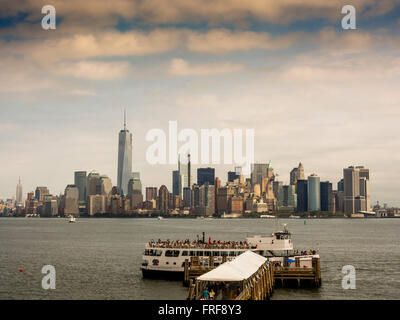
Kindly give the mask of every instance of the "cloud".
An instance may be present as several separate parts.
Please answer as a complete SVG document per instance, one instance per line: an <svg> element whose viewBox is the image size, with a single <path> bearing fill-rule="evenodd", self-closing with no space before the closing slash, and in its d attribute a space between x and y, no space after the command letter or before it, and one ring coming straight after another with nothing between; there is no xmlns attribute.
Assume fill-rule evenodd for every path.
<svg viewBox="0 0 400 320"><path fill-rule="evenodd" d="M311 0L287 0L283 1L265 0L240 1L236 0L215 0L211 1L197 0L115 0L111 3L105 1L53 0L51 4L55 6L58 15L62 17L65 23L81 24L83 28L89 24L93 26L110 26L118 23L118 16L127 19L134 19L145 24L173 24L206 22L212 25L218 25L226 23L240 24L244 21L256 21L280 24L287 24L308 19L320 19L339 20L342 16L340 12L341 7L349 3L343 0L331 0L327 1ZM15 16L19 12L25 12L29 13L27 20L36 20L42 17L40 9L45 3L40 0L22 0L2 4L1 16ZM365 13L369 16L378 16L386 13L398 4L398 0L353 0L351 4L355 6L359 13Z"/></svg>
<svg viewBox="0 0 400 320"><path fill-rule="evenodd" d="M170 74L180 76L205 76L212 75L229 73L236 72L242 70L244 66L240 64L236 64L228 62L216 63L208 63L192 64L182 59L173 59L170 64L169 69Z"/></svg>
<svg viewBox="0 0 400 320"><path fill-rule="evenodd" d="M63 63L58 65L54 67L53 72L57 74L71 76L77 78L81 78L95 80L111 80L121 78L127 76L131 69L130 63L126 62L107 62L81 61L74 63Z"/></svg>

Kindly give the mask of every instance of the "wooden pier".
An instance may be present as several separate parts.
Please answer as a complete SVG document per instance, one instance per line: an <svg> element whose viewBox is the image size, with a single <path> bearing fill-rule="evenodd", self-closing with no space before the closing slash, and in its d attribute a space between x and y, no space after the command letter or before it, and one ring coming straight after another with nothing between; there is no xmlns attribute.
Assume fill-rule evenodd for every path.
<svg viewBox="0 0 400 320"><path fill-rule="evenodd" d="M296 266L292 267L284 266L285 267L274 268L274 278L276 286L277 287L320 287L322 282L321 276L320 263L320 258L312 258L312 268L300 267L300 262L298 258L296 258Z"/></svg>
<svg viewBox="0 0 400 320"><path fill-rule="evenodd" d="M224 263L196 278L189 278L189 289L188 300L200 300L204 298L204 292L210 290L216 293L212 300L267 300L271 298L273 291L274 285L273 268L272 263L268 262L264 257L250 251L248 251L229 262Z"/></svg>
<svg viewBox="0 0 400 320"><path fill-rule="evenodd" d="M235 260L240 260L245 264L245 259L240 257L244 255L255 255L262 258L262 262L257 271L246 279L239 281L225 281L223 275L219 280L210 281L209 273L211 277L217 273L213 272L218 269L229 269L223 267L228 258L224 257L223 263L219 266L215 268L213 257L193 257L189 260L185 260L184 284L189 287L189 292L188 299L200 299L200 298L206 287L215 287L220 293L213 298L216 299L229 300L233 299L244 300L260 300L269 299L272 295L274 288L292 287L296 288L315 287L320 287L322 282L321 276L320 261L320 257L295 257L295 262L292 263L284 262L282 267L279 263L270 262L266 258L252 252L248 251L232 260L227 264L234 264ZM235 297L235 289L240 288ZM308 260L307 264L302 259Z"/></svg>

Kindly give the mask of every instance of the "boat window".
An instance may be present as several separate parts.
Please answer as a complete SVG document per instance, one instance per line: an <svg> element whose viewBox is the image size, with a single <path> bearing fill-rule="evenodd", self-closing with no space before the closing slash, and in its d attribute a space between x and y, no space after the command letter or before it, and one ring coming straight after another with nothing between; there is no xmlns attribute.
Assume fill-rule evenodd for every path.
<svg viewBox="0 0 400 320"><path fill-rule="evenodd" d="M230 253L229 251L229 256L236 256L236 252L235 251L231 251Z"/></svg>
<svg viewBox="0 0 400 320"><path fill-rule="evenodd" d="M228 252L226 251L222 251L221 254L221 256L228 256Z"/></svg>
<svg viewBox="0 0 400 320"><path fill-rule="evenodd" d="M145 250L145 253L144 254L148 256L160 256L162 255L162 251L161 250L151 249L149 250Z"/></svg>
<svg viewBox="0 0 400 320"><path fill-rule="evenodd" d="M186 251L182 251L182 256L188 256L188 251L184 250Z"/></svg>
<svg viewBox="0 0 400 320"><path fill-rule="evenodd" d="M179 250L168 250L165 252L165 256L168 257L178 257L179 255Z"/></svg>
<svg viewBox="0 0 400 320"><path fill-rule="evenodd" d="M220 256L220 252L218 251L214 251L213 254L213 256Z"/></svg>
<svg viewBox="0 0 400 320"><path fill-rule="evenodd" d="M204 256L211 256L212 252L210 251L205 251L204 254Z"/></svg>
<svg viewBox="0 0 400 320"><path fill-rule="evenodd" d="M196 256L196 251L190 251L190 256Z"/></svg>
<svg viewBox="0 0 400 320"><path fill-rule="evenodd" d="M199 256L203 256L203 251L197 251L197 254L195 255Z"/></svg>

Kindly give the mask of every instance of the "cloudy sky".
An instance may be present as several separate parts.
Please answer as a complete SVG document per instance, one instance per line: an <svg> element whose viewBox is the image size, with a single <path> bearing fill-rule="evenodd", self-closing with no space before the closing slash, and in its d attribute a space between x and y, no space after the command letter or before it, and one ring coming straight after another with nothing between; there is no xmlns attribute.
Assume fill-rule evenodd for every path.
<svg viewBox="0 0 400 320"><path fill-rule="evenodd" d="M145 140L147 132L154 128L167 129L169 120L178 120L178 129L255 129L255 158L257 162L271 161L280 180L289 182L289 171L301 161L307 175L315 172L324 180L333 181L335 189L345 166L363 165L371 169L372 200L399 206L400 114L400 8L398 0L287 0L283 1L263 0L179 0L51 1L57 12L57 29L45 31L41 27L41 8L50 1L0 1L0 199L13 196L20 175L25 194L40 185L49 186L51 193L60 193L73 179L73 171L95 169L110 176L116 185L118 132L123 127L123 109L127 109L128 127L133 134L133 169L140 172L143 186L171 185L171 165L150 165L146 160L146 152L151 143ZM350 3L357 9L357 30L342 30L341 25L341 7ZM230 165L218 165L216 174L225 182Z"/></svg>

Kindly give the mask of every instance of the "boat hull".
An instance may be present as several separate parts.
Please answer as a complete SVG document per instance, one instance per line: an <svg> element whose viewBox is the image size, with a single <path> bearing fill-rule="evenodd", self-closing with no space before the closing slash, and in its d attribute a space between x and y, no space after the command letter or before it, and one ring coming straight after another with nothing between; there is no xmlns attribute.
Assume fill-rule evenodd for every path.
<svg viewBox="0 0 400 320"><path fill-rule="evenodd" d="M183 280L184 278L184 272L182 271L175 271L157 270L145 269L141 268L142 272L143 278L148 279L153 279L174 280Z"/></svg>

